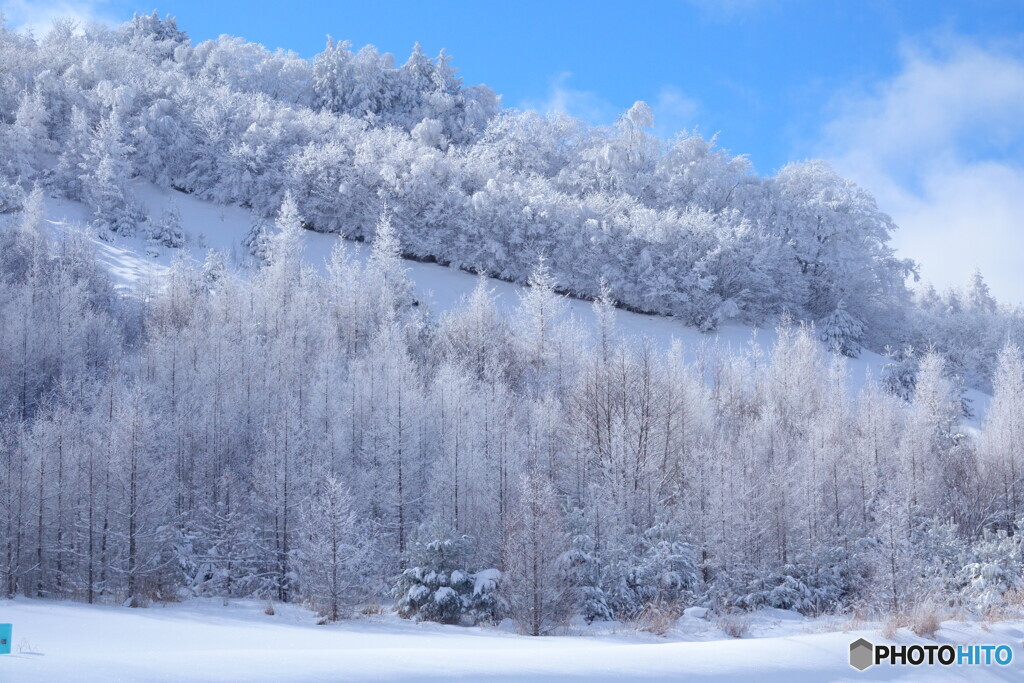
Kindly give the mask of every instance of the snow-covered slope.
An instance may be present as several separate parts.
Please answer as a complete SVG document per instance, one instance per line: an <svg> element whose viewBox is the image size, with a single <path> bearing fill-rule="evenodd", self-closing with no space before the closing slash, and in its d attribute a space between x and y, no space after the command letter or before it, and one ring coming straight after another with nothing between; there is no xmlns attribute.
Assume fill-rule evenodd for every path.
<svg viewBox="0 0 1024 683"><path fill-rule="evenodd" d="M503 629L415 624L392 616L364 618L325 626L315 626L313 613L297 608L277 606L275 616L264 615L262 603L240 602L224 607L217 602L198 601L135 610L33 600L0 601L0 621L14 623L13 654L0 657L0 680L11 683L73 681L316 681L415 680L419 681L608 680L822 681L827 680L1020 680L1024 670L1020 646L1024 623L1008 622L984 626L946 621L933 642L899 630L895 643L1010 644L1017 656L1011 667L874 667L861 674L848 665L848 644L861 636L877 643L886 642L875 624L857 626L861 630L842 631L839 622L805 620L792 613L778 611L753 614L750 636L739 639L728 638L713 623L684 616L666 639L629 630L584 632L584 637L524 637Z"/></svg>
<svg viewBox="0 0 1024 683"><path fill-rule="evenodd" d="M137 180L132 190L151 216L159 216L163 210L175 207L180 213L188 244L182 249L154 248L141 236L133 238L115 237L113 243L95 240L101 262L109 269L119 287L128 288L155 284L177 255L201 262L209 248L227 253L229 261L241 267L248 252L242 242L254 219L246 209L202 201L192 196ZM667 349L674 339L680 341L690 359L701 345L711 344L723 349L741 350L753 342L765 350L770 349L777 336L774 330L755 329L737 324L725 324L715 333L707 334L671 318L620 311L616 322L624 335L636 340L648 338L661 348ZM428 303L438 313L454 308L476 286L476 277L469 273L435 264L409 261L407 265L419 299ZM851 392L857 392L869 378L878 376L887 359L866 349L859 358L846 360ZM56 228L89 222L88 209L80 203L49 197L46 201L47 217ZM313 265L322 269L338 235L307 232L304 237L306 258ZM525 287L499 280L491 280L499 309L510 313L517 305ZM966 392L976 415L968 425L976 428L986 413L991 396L975 390ZM569 312L584 326L594 326L594 316L590 302L569 299ZM359 258L367 257L368 247L360 242L349 242L352 252Z"/></svg>

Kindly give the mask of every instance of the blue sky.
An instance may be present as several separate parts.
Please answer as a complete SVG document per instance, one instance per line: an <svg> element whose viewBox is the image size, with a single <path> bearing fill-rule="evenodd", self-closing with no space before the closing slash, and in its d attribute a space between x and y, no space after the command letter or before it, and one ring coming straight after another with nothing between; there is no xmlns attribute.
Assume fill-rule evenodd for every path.
<svg viewBox="0 0 1024 683"><path fill-rule="evenodd" d="M322 49L326 33L360 46L370 43L404 61L416 40L432 55L446 47L467 83L485 83L503 95L504 105L564 111L596 123L608 123L640 98L654 107L657 133L665 137L695 126L734 153L747 154L760 174L770 174L789 161L822 156L869 189L903 227L895 241L900 251L921 261L923 275L941 287L961 283L979 265L1002 298L1024 302L1024 85L1024 2L1016 0L945 1L685 0L645 3L563 1L499 3L467 2L229 2L166 0L155 7L176 16L195 42L228 33L311 57ZM57 1L42 3L13 0L0 3L12 25L43 25L53 14L71 14L112 22L154 8L153 0Z"/></svg>

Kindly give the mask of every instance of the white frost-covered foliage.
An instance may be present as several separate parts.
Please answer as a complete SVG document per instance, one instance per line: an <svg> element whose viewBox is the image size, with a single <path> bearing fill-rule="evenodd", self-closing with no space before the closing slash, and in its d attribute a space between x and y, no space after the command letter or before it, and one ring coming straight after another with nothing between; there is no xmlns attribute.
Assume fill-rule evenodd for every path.
<svg viewBox="0 0 1024 683"><path fill-rule="evenodd" d="M992 411L976 442L959 432L957 390L936 354L923 355L907 401L870 382L858 397L848 397L840 358L823 350L811 326L782 328L770 355L707 353L688 365L677 346L665 352L619 339L608 290L595 305L602 322L591 339L565 325L548 278L539 271L517 314L498 325L484 280L470 299L434 325L401 295L409 287L385 226L376 255L362 264L339 246L322 276L298 258L301 205L284 201L263 268L239 278L216 253L195 268L180 258L146 299L115 298L84 236L69 230L57 244L43 225L41 191L35 190L21 213L0 218L0 512L0 587L4 593L135 604L190 595L250 597L311 604L330 620L392 595L406 616L459 623L512 617L526 633L553 633L570 619L669 619L693 603L719 609L786 608L812 614L862 605L905 613L923 600L957 603L981 611L1011 606L1020 587L1020 418L1024 383L1020 351L1010 346L1001 354Z"/></svg>
<svg viewBox="0 0 1024 683"><path fill-rule="evenodd" d="M149 238L156 243L169 248L182 248L185 243L185 236L181 226L180 212L177 207L173 207L164 211L156 223L151 224Z"/></svg>
<svg viewBox="0 0 1024 683"><path fill-rule="evenodd" d="M25 201L24 193L19 185L7 182L0 178L0 214L10 214L21 210Z"/></svg>
<svg viewBox="0 0 1024 683"><path fill-rule="evenodd" d="M308 77L311 84L312 104L319 109L365 119L376 125L393 125L413 133L413 138L428 146L446 147L448 139L462 143L478 134L495 112L498 100L491 90L480 86L464 88L450 64L450 57L443 52L434 60L426 56L418 44L405 64L395 69L393 55L379 53L370 45L353 54L347 41L337 42L329 37L325 49L314 58Z"/></svg>
<svg viewBox="0 0 1024 683"><path fill-rule="evenodd" d="M759 609L767 607L797 611L805 614L814 615L839 609L841 605L848 604L854 592L854 581L862 577L851 576L848 559L843 556L842 549L834 549L804 560L787 564L767 573L753 577L747 586L739 589L746 592L739 596L735 605L747 609Z"/></svg>
<svg viewBox="0 0 1024 683"><path fill-rule="evenodd" d="M1008 597L1015 592L1018 599L1024 588L1024 550L1019 533L1009 534L1004 530L988 532L972 546L968 564L964 565L957 577L963 587L963 593L970 607L982 612L1006 605Z"/></svg>
<svg viewBox="0 0 1024 683"><path fill-rule="evenodd" d="M495 569L473 570L468 562L473 547L469 537L454 537L450 534L433 534L440 537L414 543L408 553L409 567L402 572L395 587L398 615L406 618L452 624L491 621L499 614L499 602L497 598L497 587L500 582L500 572Z"/></svg>
<svg viewBox="0 0 1024 683"><path fill-rule="evenodd" d="M463 86L447 53L429 59L417 45L403 64L369 46L357 50L332 38L312 61L228 36L194 45L174 20L150 13L113 30L94 25L79 31L63 22L39 41L2 31L4 97L0 99L0 131L9 182L45 180L52 191L89 202L102 235L130 234L140 218L127 184L135 175L216 201L251 207L262 218L274 217L287 191L301 207L307 228L371 240L384 202L405 254L525 283L542 255L561 291L585 298L597 298L602 278L625 308L672 315L708 331L729 320L774 325L783 312L820 325L843 353L856 354L859 347L937 344L968 383L986 385L1003 339L1022 337L1021 317L996 306L978 275L955 324L928 301L916 307L904 281L914 264L896 257L888 241L895 226L868 194L818 161L788 165L776 177L758 178L744 158L732 156L694 133L663 142L653 136L651 107L638 101L611 127L592 127L571 118L499 109L498 97L484 86Z"/></svg>
<svg viewBox="0 0 1024 683"><path fill-rule="evenodd" d="M141 214L134 204L126 184L132 173L128 158L131 148L124 143L121 120L118 112L115 108L95 129L87 151L80 167L83 173L80 177L85 201L92 208L94 216L93 224L105 236L107 231L125 236L132 236Z"/></svg>
<svg viewBox="0 0 1024 683"><path fill-rule="evenodd" d="M912 347L906 347L895 351L887 347L886 354L888 361L883 367L880 381L883 388L890 393L908 401L912 398L916 386L918 366L919 361Z"/></svg>
<svg viewBox="0 0 1024 683"><path fill-rule="evenodd" d="M828 348L849 357L858 357L861 350L860 342L862 341L864 333L864 326L846 310L844 301L840 300L833 312L823 319L820 325L820 338Z"/></svg>
<svg viewBox="0 0 1024 683"><path fill-rule="evenodd" d="M269 258L270 240L270 234L266 222L261 219L257 219L253 223L251 227L243 238L242 243L246 248L257 264L262 265L266 264Z"/></svg>
<svg viewBox="0 0 1024 683"><path fill-rule="evenodd" d="M304 593L328 620L335 621L349 613L361 597L365 597L367 583L363 569L371 549L369 534L364 523L360 522L352 495L342 482L330 475L317 482L312 493L305 502L301 514L298 536L300 540L300 578Z"/></svg>
<svg viewBox="0 0 1024 683"><path fill-rule="evenodd" d="M657 524L638 537L632 536L628 530L621 533L615 541L609 540L609 547L604 553L605 562L604 591L613 614L630 618L655 610L681 612L682 607L692 603L698 580L693 549L681 540L678 531L671 533L664 524Z"/></svg>
<svg viewBox="0 0 1024 683"><path fill-rule="evenodd" d="M551 633L571 615L573 607L571 560L569 540L563 527L564 523L554 487L542 472L531 472L523 475L517 491L518 501L512 513L508 535L502 557L504 572L500 590L508 612L523 633L535 636Z"/></svg>
<svg viewBox="0 0 1024 683"><path fill-rule="evenodd" d="M950 289L940 294L931 286L921 287L917 293L913 324L910 329L910 343L918 349L933 347L945 357L952 373L961 376L966 385L991 391L993 374L998 362L998 356L1007 343L1021 346L1024 321L1021 308L999 305L992 297L980 272L975 272L964 287Z"/></svg>
<svg viewBox="0 0 1024 683"><path fill-rule="evenodd" d="M385 55L333 43L312 62L229 37L194 45L172 20L145 14L117 30L59 24L42 41L0 29L0 160L0 593L137 605L195 595L311 603L331 620L394 594L408 615L450 621L511 618L528 634L553 633L570 619L670 618L689 603L724 609L776 606L812 613L862 606L905 613L925 599L987 610L1017 599L1024 500L1024 363L1020 354L1021 316L996 304L979 274L963 289L941 294L923 286L913 302L903 280L913 267L887 246L893 226L867 194L817 161L794 165L767 179L695 134L662 142L650 135L651 109L638 103L611 127L592 127L565 117L501 110L488 89L462 87L445 55L431 60L418 50L399 68ZM137 176L212 201L249 207L258 222L245 243L261 265L240 277L216 251L199 267L177 258L159 288L117 297L83 234L44 225L44 192L83 201L101 235L118 241L146 222L130 191ZM788 311L771 352L687 353L619 339L615 304L671 315L707 330L731 319L770 324ZM473 296L435 321L417 304L402 257L442 261L483 275ZM880 380L849 396L842 355L828 354L827 345L851 356L861 346L903 348ZM301 259L303 228L373 241L368 262L351 257L340 239L323 275ZM962 384L992 385L992 409L977 438L960 427ZM530 284L512 316L499 316L486 274ZM598 328L592 339L566 319L565 294L594 298ZM180 242L173 215L148 221L163 246Z"/></svg>

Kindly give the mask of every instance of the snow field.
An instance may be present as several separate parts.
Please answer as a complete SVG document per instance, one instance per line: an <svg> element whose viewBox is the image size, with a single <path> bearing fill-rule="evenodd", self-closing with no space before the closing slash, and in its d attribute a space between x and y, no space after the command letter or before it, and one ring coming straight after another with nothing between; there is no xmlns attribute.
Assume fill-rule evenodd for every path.
<svg viewBox="0 0 1024 683"><path fill-rule="evenodd" d="M750 635L740 639L727 638L714 622L684 616L665 638L609 624L569 629L583 637L526 637L504 628L462 627L404 621L392 615L369 617L319 627L313 613L295 606L275 605L275 616L266 616L263 603L239 600L225 607L213 599L136 609L20 599L0 602L0 620L14 622L14 652L0 659L0 680L7 682L120 681L421 681L692 680L780 682L799 681L951 680L970 681L1020 680L1024 672L1024 622L979 623L945 622L933 642L900 629L894 640L883 639L878 624L859 625L858 630L819 632L844 626L837 618L805 619L792 612L769 610L750 615ZM1010 667L872 667L861 674L847 664L848 644L861 636L875 643L973 643L1010 644L1016 657Z"/></svg>

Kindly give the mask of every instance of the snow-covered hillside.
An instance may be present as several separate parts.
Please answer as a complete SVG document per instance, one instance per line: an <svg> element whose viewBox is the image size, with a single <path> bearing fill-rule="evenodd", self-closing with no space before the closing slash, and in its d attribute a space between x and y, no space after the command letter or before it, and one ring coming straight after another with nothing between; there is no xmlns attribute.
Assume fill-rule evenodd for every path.
<svg viewBox="0 0 1024 683"><path fill-rule="evenodd" d="M136 179L131 188L151 216L158 216L168 209L177 209L187 239L185 248L175 249L152 245L142 237L112 236L112 243L93 238L101 261L111 273L120 288L159 285L161 277L173 259L183 257L200 264L209 249L221 250L240 271L252 266L243 240L254 222L253 214L243 208L220 205ZM714 332L706 333L669 317L618 311L616 323L624 335L640 344L645 338L665 350L676 340L682 344L686 359L692 362L699 348L711 346L727 352L742 352L754 344L768 353L777 338L776 330L755 328L728 322ZM472 292L478 278L474 274L432 263L408 261L406 265L418 299L430 306L435 313L452 310ZM858 392L867 380L879 378L888 359L866 349L856 358L844 358L851 394ZM55 229L87 225L90 219L88 208L79 202L55 198L46 198L47 217ZM303 236L305 257L310 264L322 270L339 235L306 231ZM516 284L489 278L499 310L508 315L516 309L526 288ZM966 421L968 426L977 427L983 419L992 397L975 389L968 389L965 395L970 400L973 416ZM593 307L589 301L569 299L569 313L590 331L595 324ZM358 259L365 261L370 249L362 242L349 241L348 247Z"/></svg>
<svg viewBox="0 0 1024 683"><path fill-rule="evenodd" d="M0 621L15 623L13 655L0 657L0 680L16 683L95 683L110 681L184 682L255 681L548 681L561 680L654 681L685 680L774 682L860 680L982 681L1020 680L1024 672L1020 646L1024 621L985 625L946 621L932 641L901 629L892 640L881 637L878 625L835 619L806 620L794 613L774 609L749 616L750 634L740 639L729 638L712 621L684 616L666 638L609 627L575 628L576 637L523 637L504 629L410 623L388 615L317 627L314 614L300 608L277 605L273 616L265 615L262 603L240 601L225 607L214 601L194 601L139 610L23 600L0 601ZM848 645L861 636L875 643L922 644L1009 644L1017 655L1011 667L873 667L862 673L848 666Z"/></svg>
<svg viewBox="0 0 1024 683"><path fill-rule="evenodd" d="M881 622L927 634L943 619L942 643L1020 640L1024 598L1024 312L997 303L979 272L963 290L911 289L914 262L889 246L894 225L866 192L819 160L790 164L766 178L696 134L654 138L651 108L639 101L610 127L501 108L489 88L462 85L444 52L432 61L418 47L406 63L333 41L311 61L228 37L195 45L173 20L153 13L114 29L61 22L42 40L0 28L0 596L0 621L15 622L17 653L0 663L0 678L256 679L597 677L846 678L847 614L878 621L849 625L877 638Z"/></svg>

